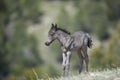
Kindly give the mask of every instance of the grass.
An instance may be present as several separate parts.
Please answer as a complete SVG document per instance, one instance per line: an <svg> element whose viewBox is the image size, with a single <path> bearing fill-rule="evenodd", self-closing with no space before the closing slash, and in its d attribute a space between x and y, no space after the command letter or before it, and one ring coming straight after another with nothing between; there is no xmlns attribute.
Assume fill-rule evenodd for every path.
<svg viewBox="0 0 120 80"><path fill-rule="evenodd" d="M120 80L120 69L113 69L115 70L110 70L98 71L86 73L81 73L80 75L76 74L78 75L71 75L68 77L58 77L54 78L40 79L37 80Z"/></svg>

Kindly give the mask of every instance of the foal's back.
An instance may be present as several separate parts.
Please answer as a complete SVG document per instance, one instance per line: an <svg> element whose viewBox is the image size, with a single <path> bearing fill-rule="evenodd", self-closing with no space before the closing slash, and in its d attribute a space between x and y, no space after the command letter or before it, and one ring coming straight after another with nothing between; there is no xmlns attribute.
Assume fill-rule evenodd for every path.
<svg viewBox="0 0 120 80"><path fill-rule="evenodd" d="M88 36L87 38L87 33L86 33L82 31L79 31L75 32L73 35L72 33L72 37L74 37L74 43L73 41L74 44L75 49L76 48L80 48L84 46L87 46L87 40Z"/></svg>

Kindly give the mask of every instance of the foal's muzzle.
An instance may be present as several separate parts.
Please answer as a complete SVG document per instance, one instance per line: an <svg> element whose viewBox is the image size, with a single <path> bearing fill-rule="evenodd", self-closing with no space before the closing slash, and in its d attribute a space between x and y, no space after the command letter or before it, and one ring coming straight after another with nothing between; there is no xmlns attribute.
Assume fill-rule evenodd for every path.
<svg viewBox="0 0 120 80"><path fill-rule="evenodd" d="M45 45L48 46L51 44L49 42L45 42Z"/></svg>

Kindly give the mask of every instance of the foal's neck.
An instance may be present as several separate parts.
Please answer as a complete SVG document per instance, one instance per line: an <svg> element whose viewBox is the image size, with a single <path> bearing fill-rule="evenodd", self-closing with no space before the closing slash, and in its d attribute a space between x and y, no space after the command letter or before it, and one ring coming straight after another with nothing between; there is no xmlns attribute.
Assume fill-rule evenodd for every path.
<svg viewBox="0 0 120 80"><path fill-rule="evenodd" d="M71 36L70 35L70 34L67 33L62 31L57 31L57 36L58 34L57 39L62 45L66 43L66 38Z"/></svg>
<svg viewBox="0 0 120 80"><path fill-rule="evenodd" d="M59 30L57 31L58 37L58 38L62 38L70 36L71 35L67 33Z"/></svg>

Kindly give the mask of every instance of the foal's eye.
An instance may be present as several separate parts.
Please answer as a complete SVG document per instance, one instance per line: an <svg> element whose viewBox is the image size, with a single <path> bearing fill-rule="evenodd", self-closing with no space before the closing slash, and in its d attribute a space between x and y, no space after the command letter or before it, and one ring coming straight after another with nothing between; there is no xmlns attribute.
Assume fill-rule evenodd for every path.
<svg viewBox="0 0 120 80"><path fill-rule="evenodd" d="M50 35L54 35L54 33L50 33Z"/></svg>

